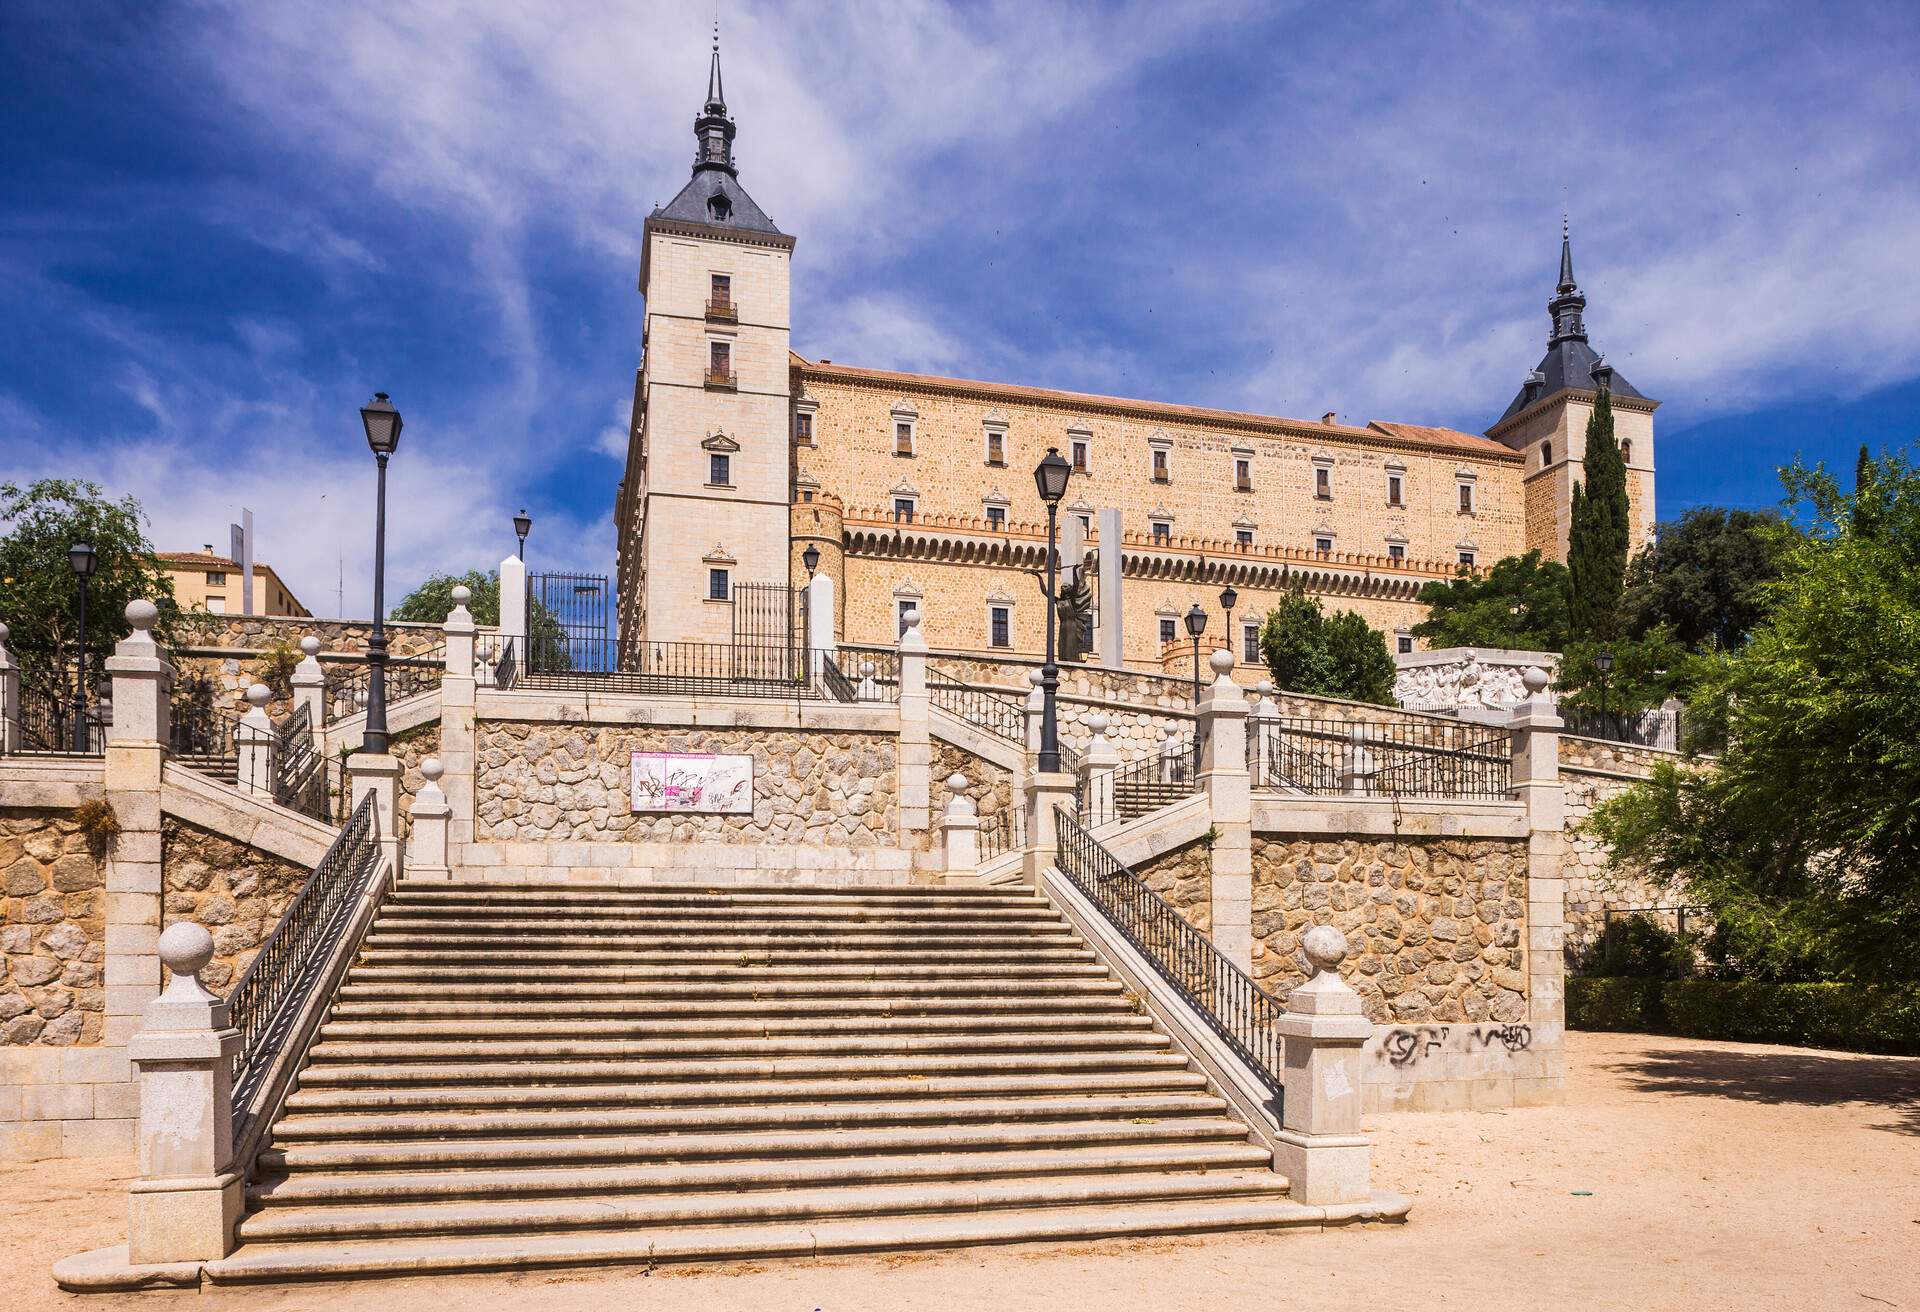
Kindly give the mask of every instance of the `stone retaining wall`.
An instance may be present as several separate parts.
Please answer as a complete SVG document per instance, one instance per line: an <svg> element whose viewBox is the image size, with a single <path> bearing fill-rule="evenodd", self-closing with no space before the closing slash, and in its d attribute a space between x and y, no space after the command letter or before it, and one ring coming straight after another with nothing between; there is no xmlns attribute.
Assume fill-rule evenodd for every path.
<svg viewBox="0 0 1920 1312"><path fill-rule="evenodd" d="M205 829L168 816L162 823L163 925L185 920L200 924L214 935L215 956L200 978L214 992L225 995L239 979L312 872L302 866L240 844Z"/></svg>
<svg viewBox="0 0 1920 1312"><path fill-rule="evenodd" d="M476 733L476 839L482 840L678 842L701 841L852 847L892 846L897 840L897 740L893 736L866 732L566 724L518 721L481 721ZM635 751L750 754L754 759L754 809L751 815L661 815L632 813L629 808L630 756Z"/></svg>
<svg viewBox="0 0 1920 1312"><path fill-rule="evenodd" d="M969 793L982 820L998 816L1013 806L1013 776L1009 771L936 737L933 742L931 801L933 816L942 815L952 795L945 782L949 775L958 772L970 781Z"/></svg>
<svg viewBox="0 0 1920 1312"><path fill-rule="evenodd" d="M1253 975L1264 987L1282 996L1307 978L1298 938L1315 924L1330 924L1347 935L1352 955L1343 972L1363 999L1368 1017L1377 1023L1525 1020L1527 1013L1525 958L1527 887L1527 843L1519 839L1350 838L1256 833L1253 842Z"/></svg>
<svg viewBox="0 0 1920 1312"><path fill-rule="evenodd" d="M1561 775L1567 831L1562 863L1567 883L1566 910L1566 952L1570 970L1585 959L1593 950L1604 930L1606 912L1672 906L1687 899L1681 891L1660 888L1642 875L1608 869L1606 845L1582 827L1598 804L1625 791L1634 780L1563 767Z"/></svg>
<svg viewBox="0 0 1920 1312"><path fill-rule="evenodd" d="M1562 734L1559 739L1559 761L1562 766L1613 771L1645 777L1651 774L1654 764L1663 761L1679 764L1689 760L1683 754L1650 747Z"/></svg>
<svg viewBox="0 0 1920 1312"><path fill-rule="evenodd" d="M1147 886L1162 897L1194 927L1203 933L1211 934L1211 849L1204 843L1196 839L1135 867L1135 873Z"/></svg>
<svg viewBox="0 0 1920 1312"><path fill-rule="evenodd" d="M103 851L81 830L72 811L8 808L0 811L0 1045L58 1047L98 1045L104 1024L105 886Z"/></svg>

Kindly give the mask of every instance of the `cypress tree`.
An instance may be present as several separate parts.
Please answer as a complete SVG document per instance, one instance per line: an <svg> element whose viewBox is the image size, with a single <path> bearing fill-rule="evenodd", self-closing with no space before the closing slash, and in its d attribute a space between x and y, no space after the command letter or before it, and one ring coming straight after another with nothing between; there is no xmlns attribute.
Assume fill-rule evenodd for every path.
<svg viewBox="0 0 1920 1312"><path fill-rule="evenodd" d="M1571 576L1571 627L1575 636L1607 641L1617 636L1630 536L1625 464L1616 441L1609 392L1599 390L1587 427L1584 456L1585 485L1575 485L1572 503L1568 563Z"/></svg>
<svg viewBox="0 0 1920 1312"><path fill-rule="evenodd" d="M1879 515L1879 500L1875 476L1876 468L1866 443L1862 443L1857 457L1854 494L1851 512L1852 530L1856 536L1870 539L1876 535Z"/></svg>

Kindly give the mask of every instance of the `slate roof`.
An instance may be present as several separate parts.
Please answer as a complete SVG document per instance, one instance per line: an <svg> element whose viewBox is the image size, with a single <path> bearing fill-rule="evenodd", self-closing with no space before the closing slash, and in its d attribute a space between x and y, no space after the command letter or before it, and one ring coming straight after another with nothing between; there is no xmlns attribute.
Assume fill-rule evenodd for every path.
<svg viewBox="0 0 1920 1312"><path fill-rule="evenodd" d="M1592 371L1603 359L1589 344L1582 316L1586 302L1575 281L1572 266L1569 237L1564 228L1559 277L1555 296L1547 303L1553 324L1546 353L1494 426L1499 425L1533 404L1565 390L1598 390ZM1645 399L1617 370L1611 376L1609 390L1614 397Z"/></svg>
<svg viewBox="0 0 1920 1312"><path fill-rule="evenodd" d="M651 218L696 224L726 230L748 231L774 235L785 235L743 189L737 178L717 168L707 168L696 172L673 200L652 212ZM729 214L723 219L713 212L709 200L716 195L724 195L729 203Z"/></svg>

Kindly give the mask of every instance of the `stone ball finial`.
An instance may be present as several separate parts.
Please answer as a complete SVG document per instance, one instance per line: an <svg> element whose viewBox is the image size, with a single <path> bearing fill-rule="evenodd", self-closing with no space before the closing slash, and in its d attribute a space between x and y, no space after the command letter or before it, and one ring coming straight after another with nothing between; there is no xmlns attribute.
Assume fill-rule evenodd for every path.
<svg viewBox="0 0 1920 1312"><path fill-rule="evenodd" d="M921 623L921 613L917 607L902 613L901 622L905 629L910 631L919 627Z"/></svg>
<svg viewBox="0 0 1920 1312"><path fill-rule="evenodd" d="M876 672L877 667L874 662L868 661L862 663L860 669L863 678L872 678Z"/></svg>
<svg viewBox="0 0 1920 1312"><path fill-rule="evenodd" d="M134 599L128 603L124 611L125 617L135 631L144 633L150 630L157 621L159 612L156 604L148 599Z"/></svg>
<svg viewBox="0 0 1920 1312"><path fill-rule="evenodd" d="M1224 676L1229 675L1236 663L1232 652L1224 648L1219 648L1214 651L1209 658L1209 666L1217 676Z"/></svg>
<svg viewBox="0 0 1920 1312"><path fill-rule="evenodd" d="M1087 724L1089 731L1096 737L1104 736L1111 724L1111 720L1107 715L1101 712L1096 712L1088 717Z"/></svg>
<svg viewBox="0 0 1920 1312"><path fill-rule="evenodd" d="M321 641L316 635L306 635L300 641L299 646L305 657L316 658L322 647Z"/></svg>
<svg viewBox="0 0 1920 1312"><path fill-rule="evenodd" d="M1037 688L1041 687L1044 677L1043 672L1037 668L1029 671L1028 677L1028 681L1032 687Z"/></svg>
<svg viewBox="0 0 1920 1312"><path fill-rule="evenodd" d="M180 921L168 927L158 938L157 950L162 963L176 976L196 977L212 960L214 953L214 939L207 929L192 921Z"/></svg>
<svg viewBox="0 0 1920 1312"><path fill-rule="evenodd" d="M444 766L437 758L429 757L421 761L420 770L423 778L430 783L437 783L444 773Z"/></svg>
<svg viewBox="0 0 1920 1312"><path fill-rule="evenodd" d="M0 623L0 645L3 645L10 634L10 629L5 623Z"/></svg>
<svg viewBox="0 0 1920 1312"><path fill-rule="evenodd" d="M1529 666L1522 673L1522 683L1530 696L1536 696L1545 691L1551 680L1546 670L1538 666Z"/></svg>
<svg viewBox="0 0 1920 1312"><path fill-rule="evenodd" d="M966 775L956 771L946 777L945 784L949 791L956 794L964 794L970 785Z"/></svg>
<svg viewBox="0 0 1920 1312"><path fill-rule="evenodd" d="M1170 724L1163 724L1160 731L1162 739L1171 739L1174 735L1174 727Z"/></svg>
<svg viewBox="0 0 1920 1312"><path fill-rule="evenodd" d="M1301 940L1301 946L1314 976L1327 971L1335 971L1348 954L1348 943L1344 934L1330 925L1319 925L1307 931Z"/></svg>
<svg viewBox="0 0 1920 1312"><path fill-rule="evenodd" d="M1263 698L1269 698L1275 690L1275 685L1271 679L1261 679L1257 685L1257 690Z"/></svg>
<svg viewBox="0 0 1920 1312"><path fill-rule="evenodd" d="M456 585L451 591L451 598L457 606L465 606L472 596L471 589L465 585Z"/></svg>
<svg viewBox="0 0 1920 1312"><path fill-rule="evenodd" d="M253 706L257 708L264 707L272 700L273 692L266 684L257 682L250 685L246 691L245 698Z"/></svg>

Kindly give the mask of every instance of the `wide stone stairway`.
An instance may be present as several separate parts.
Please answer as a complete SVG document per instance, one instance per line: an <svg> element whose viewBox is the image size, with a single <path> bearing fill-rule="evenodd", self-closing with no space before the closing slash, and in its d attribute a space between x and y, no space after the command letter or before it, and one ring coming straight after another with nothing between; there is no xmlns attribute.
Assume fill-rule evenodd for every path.
<svg viewBox="0 0 1920 1312"><path fill-rule="evenodd" d="M403 883L381 910L251 1180L237 1251L205 1269L218 1281L802 1255L1271 1226L1318 1219L1291 1199L1268 1154L1058 912L1033 893L982 888L581 887Z"/></svg>

